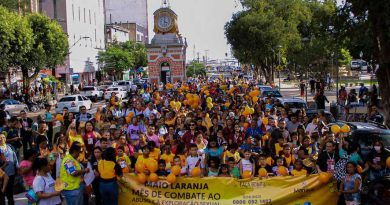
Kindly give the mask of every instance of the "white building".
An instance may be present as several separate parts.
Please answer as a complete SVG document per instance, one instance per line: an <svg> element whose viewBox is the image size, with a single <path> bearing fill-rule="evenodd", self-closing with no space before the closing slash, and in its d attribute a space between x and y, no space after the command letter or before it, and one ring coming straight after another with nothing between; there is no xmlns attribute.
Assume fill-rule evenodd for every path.
<svg viewBox="0 0 390 205"><path fill-rule="evenodd" d="M62 79L68 83L72 83L76 84L81 83L91 83L95 78L95 74L99 67L97 61L98 52L105 49L104 34L104 0L39 0L39 10L51 18L57 20L62 26L68 36L69 46L69 55L66 60L65 65L61 66L56 69L56 76L60 75Z"/></svg>
<svg viewBox="0 0 390 205"><path fill-rule="evenodd" d="M130 31L130 40L141 42L148 43L148 13L147 0L105 0L106 18L106 24L112 25L119 24L119 26L126 28Z"/></svg>
<svg viewBox="0 0 390 205"><path fill-rule="evenodd" d="M129 30L117 25L106 25L106 43L111 44L109 43L118 42L125 42L129 41Z"/></svg>

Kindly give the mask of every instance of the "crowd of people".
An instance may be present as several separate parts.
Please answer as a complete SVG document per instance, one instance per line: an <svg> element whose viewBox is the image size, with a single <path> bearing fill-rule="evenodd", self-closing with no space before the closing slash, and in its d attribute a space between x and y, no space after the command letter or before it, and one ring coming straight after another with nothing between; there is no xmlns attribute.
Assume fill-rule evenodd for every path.
<svg viewBox="0 0 390 205"><path fill-rule="evenodd" d="M340 201L350 204L359 204L362 181L366 178L373 180L387 174L386 161L388 156L381 141L374 142L372 151L366 156L361 155L358 143L348 138L348 133L335 133L330 130L323 110L319 110L319 114L310 120L304 109L293 109L270 97L259 99L256 84L246 83L239 80L211 82L201 79L189 83L166 84L163 88L148 84L131 94L128 101L121 101L113 94L104 107L98 109L95 114L88 113L86 107L82 106L79 114L70 113L65 106L62 113L55 115L48 106L44 115L33 121L24 113L7 121L0 108L0 125L3 132L0 135L0 205L5 203L6 196L10 205L14 205L13 194L15 175L22 174L26 189L38 195L38 204L61 204L62 199L69 205L87 204L92 194L96 204L118 204L118 178L127 173L140 173L137 167L142 166L145 175L151 174L146 165L151 161L158 163L156 174L163 177L170 173L173 166L180 166L180 176L191 177L194 167L200 168L200 177L227 177L244 178L248 177L297 176L326 172L339 182ZM60 132L53 133L54 124L60 125Z"/></svg>

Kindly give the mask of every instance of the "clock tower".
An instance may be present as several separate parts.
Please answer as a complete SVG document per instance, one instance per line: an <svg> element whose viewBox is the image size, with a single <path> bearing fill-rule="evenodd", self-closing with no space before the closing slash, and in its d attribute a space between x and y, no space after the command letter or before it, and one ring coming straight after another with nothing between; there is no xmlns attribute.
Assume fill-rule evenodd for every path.
<svg viewBox="0 0 390 205"><path fill-rule="evenodd" d="M178 16L170 7L165 0L162 7L154 12L154 28L153 30L155 34L150 44L147 44L148 63L149 77L151 83L159 83L161 82L166 83L170 82L173 83L179 81L184 81L186 77L186 55L187 41L179 34L178 23Z"/></svg>

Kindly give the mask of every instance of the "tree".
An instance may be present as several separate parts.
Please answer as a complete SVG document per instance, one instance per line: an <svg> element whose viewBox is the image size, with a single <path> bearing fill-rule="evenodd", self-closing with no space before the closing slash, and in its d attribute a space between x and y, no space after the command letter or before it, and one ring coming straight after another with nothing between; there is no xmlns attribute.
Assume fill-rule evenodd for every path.
<svg viewBox="0 0 390 205"><path fill-rule="evenodd" d="M244 10L234 14L231 21L227 22L225 26L225 34L230 45L232 46L233 54L241 63L254 65L256 70L263 73L267 82L273 81L272 76L272 72L278 61L277 54L281 54L282 59L288 51L294 51L299 50L302 46L300 33L297 26L304 22L309 21L310 17L308 8L301 1L289 0L241 0Z"/></svg>
<svg viewBox="0 0 390 205"><path fill-rule="evenodd" d="M186 75L188 77L192 77L202 75L200 76L205 76L206 74L206 69L203 63L200 63L194 60L187 66Z"/></svg>
<svg viewBox="0 0 390 205"><path fill-rule="evenodd" d="M29 25L26 19L2 7L0 7L0 56L0 70L4 71L8 71L9 67L19 67L20 63L24 58L27 53L31 50L33 42L33 35L32 30Z"/></svg>
<svg viewBox="0 0 390 205"><path fill-rule="evenodd" d="M342 48L340 51L340 59L338 61L339 65L344 66L346 66L350 64L352 60L352 57L349 51L349 50Z"/></svg>
<svg viewBox="0 0 390 205"><path fill-rule="evenodd" d="M384 111L386 120L385 124L390 127L390 58L390 11L390 1L386 0L378 0L374 1L368 0L347 0L347 6L350 5L352 9L354 16L359 17L363 17L368 20L370 24L369 30L365 31L368 33L373 32L373 37L370 41L375 49L373 57L379 64L379 68L376 72L380 88L380 92L382 99L382 104Z"/></svg>
<svg viewBox="0 0 390 205"><path fill-rule="evenodd" d="M147 65L147 54L145 46L143 44L129 41L123 43L115 42L106 49L106 51L99 51L99 62L102 63L104 71L116 78L120 78L121 73L132 68L136 69Z"/></svg>
<svg viewBox="0 0 390 205"><path fill-rule="evenodd" d="M30 14L25 17L27 20L32 30L34 39L32 47L16 64L21 68L23 76L24 89L28 89L30 80L36 77L42 68L54 68L59 65L64 63L65 58L68 53L68 40L67 36L63 31L61 26L57 22L53 21L45 15L39 14L33 13L35 14ZM28 75L31 71L32 75Z"/></svg>

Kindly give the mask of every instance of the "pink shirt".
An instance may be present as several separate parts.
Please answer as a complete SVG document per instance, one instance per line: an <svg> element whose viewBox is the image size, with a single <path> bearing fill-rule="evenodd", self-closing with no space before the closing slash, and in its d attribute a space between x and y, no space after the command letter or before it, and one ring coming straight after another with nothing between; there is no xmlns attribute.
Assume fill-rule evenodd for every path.
<svg viewBox="0 0 390 205"><path fill-rule="evenodd" d="M32 170L26 174L22 175L24 180L26 184L27 185L31 187L32 187L33 182L34 178L34 174ZM31 162L27 160L22 160L20 164L20 168L31 168L32 166L32 162Z"/></svg>
<svg viewBox="0 0 390 205"><path fill-rule="evenodd" d="M152 136L148 135L147 136L148 140L150 141L154 141L156 145L157 148L160 148L160 142L159 137L155 134L151 135Z"/></svg>

